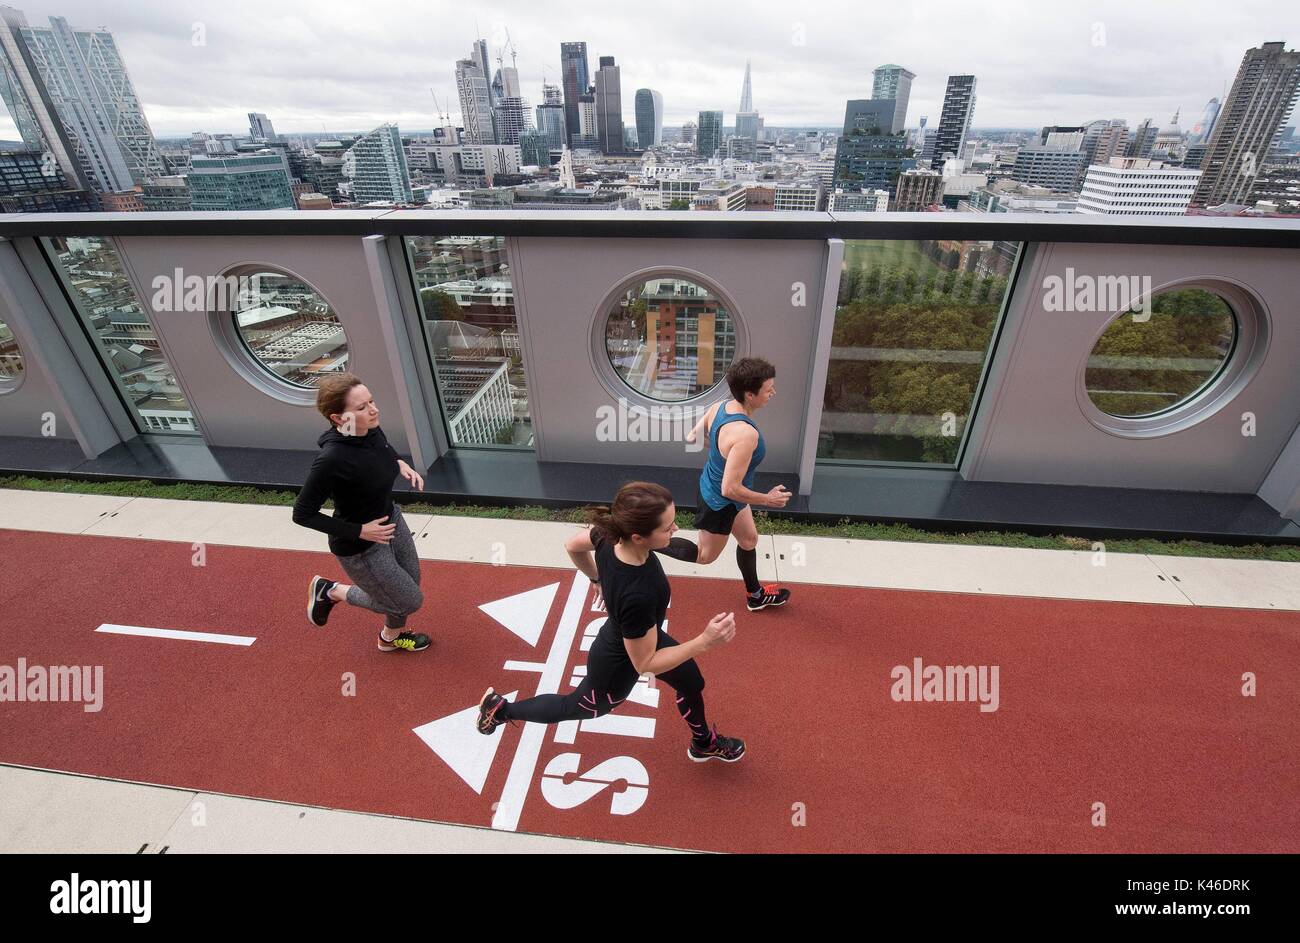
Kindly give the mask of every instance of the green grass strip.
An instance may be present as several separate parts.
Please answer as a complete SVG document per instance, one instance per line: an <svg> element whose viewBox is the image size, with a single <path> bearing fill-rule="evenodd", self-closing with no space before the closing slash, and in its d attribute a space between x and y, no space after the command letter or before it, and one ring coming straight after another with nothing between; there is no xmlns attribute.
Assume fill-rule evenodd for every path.
<svg viewBox="0 0 1300 943"><path fill-rule="evenodd" d="M762 534L968 545L1067 550L1091 550L1094 541L1104 541L1106 552L1300 562L1300 545L1235 545L1189 540L1164 540L1149 538L1109 538L1102 534L1091 537L1060 535L1037 535L997 531L950 532L925 530L904 524L850 522L847 518L835 524L807 523L770 516L764 511L755 512L756 523ZM294 502L297 491L269 491L250 487L186 483L158 484L146 480L96 481L39 478L24 476L0 476L0 488L53 492L287 506ZM585 519L580 508L554 509L539 506L497 507L458 503L436 504L418 502L402 504L405 512L514 520L579 522ZM693 529L693 515L684 511L678 514L678 527Z"/></svg>

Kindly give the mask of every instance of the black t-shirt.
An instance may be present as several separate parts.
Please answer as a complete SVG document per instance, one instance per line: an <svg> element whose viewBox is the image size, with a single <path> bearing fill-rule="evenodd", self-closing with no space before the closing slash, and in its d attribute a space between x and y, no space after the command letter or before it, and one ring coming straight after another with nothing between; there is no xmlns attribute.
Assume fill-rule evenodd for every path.
<svg viewBox="0 0 1300 943"><path fill-rule="evenodd" d="M399 470L399 456L389 443L380 427L374 427L363 436L343 436L332 426L317 440L321 449L295 502L292 519L298 524L329 534L329 548L336 556L351 556L366 550L375 544L360 537L362 524L387 516L387 523L393 523L392 487ZM333 499L335 509L332 517L319 511L328 499Z"/></svg>
<svg viewBox="0 0 1300 943"><path fill-rule="evenodd" d="M651 553L643 565L626 564L616 556L614 548L616 542L598 529L593 528L592 536L600 585L608 616L592 648L592 655L599 653L629 661L622 639L642 638L651 628L662 626L670 599L670 586L656 553Z"/></svg>

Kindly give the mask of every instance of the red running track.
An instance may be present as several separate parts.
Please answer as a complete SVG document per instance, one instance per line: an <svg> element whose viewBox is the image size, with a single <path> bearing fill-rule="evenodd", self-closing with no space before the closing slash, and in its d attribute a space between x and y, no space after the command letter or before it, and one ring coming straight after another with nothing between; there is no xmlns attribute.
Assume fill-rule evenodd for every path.
<svg viewBox="0 0 1300 943"><path fill-rule="evenodd" d="M663 684L620 707L611 730L507 726L489 739L472 731L471 710L488 683L505 692L570 691L584 633L601 616L585 578L571 570L423 562L426 607L410 623L435 639L424 654L379 653L373 645L379 617L351 607L336 608L326 629L305 621L306 583L314 572L339 576L329 554L207 546L205 566L194 567L189 543L0 530L0 666L103 665L103 710L88 713L77 703L0 702L0 762L155 784L415 818L621 842L732 852L1300 852L1300 617L1297 613L798 585L786 609L737 613L737 640L702 657L708 714L722 733L746 738L749 754L738 764L688 762L686 731ZM997 665L998 710L967 702L895 702L891 669L920 657L925 665ZM730 581L676 578L668 630L683 639L739 599ZM248 647L96 632L105 623L254 636ZM1258 677L1258 696L1243 697L1241 676L1250 670ZM1092 825L1097 802L1105 804L1105 827ZM356 693L342 693L350 672Z"/></svg>

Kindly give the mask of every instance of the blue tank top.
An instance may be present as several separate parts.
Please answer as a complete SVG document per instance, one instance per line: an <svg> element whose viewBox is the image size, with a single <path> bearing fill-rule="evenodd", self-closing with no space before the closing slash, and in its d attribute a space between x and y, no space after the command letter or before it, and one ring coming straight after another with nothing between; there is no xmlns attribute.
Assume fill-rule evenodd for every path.
<svg viewBox="0 0 1300 943"><path fill-rule="evenodd" d="M752 489L755 471L765 455L765 444L761 431L746 413L726 413L725 402L718 407L710 432L710 443L708 459L702 471L699 485L701 495L713 510L722 510L730 504L741 510L746 506L721 496L721 487L726 460L718 448L718 434L721 427L729 422L740 420L748 423L759 432L759 438L743 480L743 486Z"/></svg>

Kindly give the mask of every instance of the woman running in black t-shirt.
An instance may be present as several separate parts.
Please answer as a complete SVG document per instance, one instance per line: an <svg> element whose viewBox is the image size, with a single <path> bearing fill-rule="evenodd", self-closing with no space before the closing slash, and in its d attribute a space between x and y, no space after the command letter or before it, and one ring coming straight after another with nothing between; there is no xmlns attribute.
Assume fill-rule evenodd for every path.
<svg viewBox="0 0 1300 943"><path fill-rule="evenodd" d="M567 695L547 694L512 703L488 688L479 705L478 732L489 735L498 725L515 719L549 724L606 715L626 699L642 673L651 672L676 690L676 706L693 733L687 756L696 763L714 759L735 763L745 754L744 741L719 735L706 723L702 691L705 683L693 656L730 641L735 635L734 613L717 613L698 636L681 645L661 628L670 598L669 582L653 550L667 545L676 529L676 510L670 493L659 484L630 481L619 490L611 507L590 508L589 519L594 526L569 538L564 546L579 569L600 586L608 615L589 653L586 676L577 690Z"/></svg>

